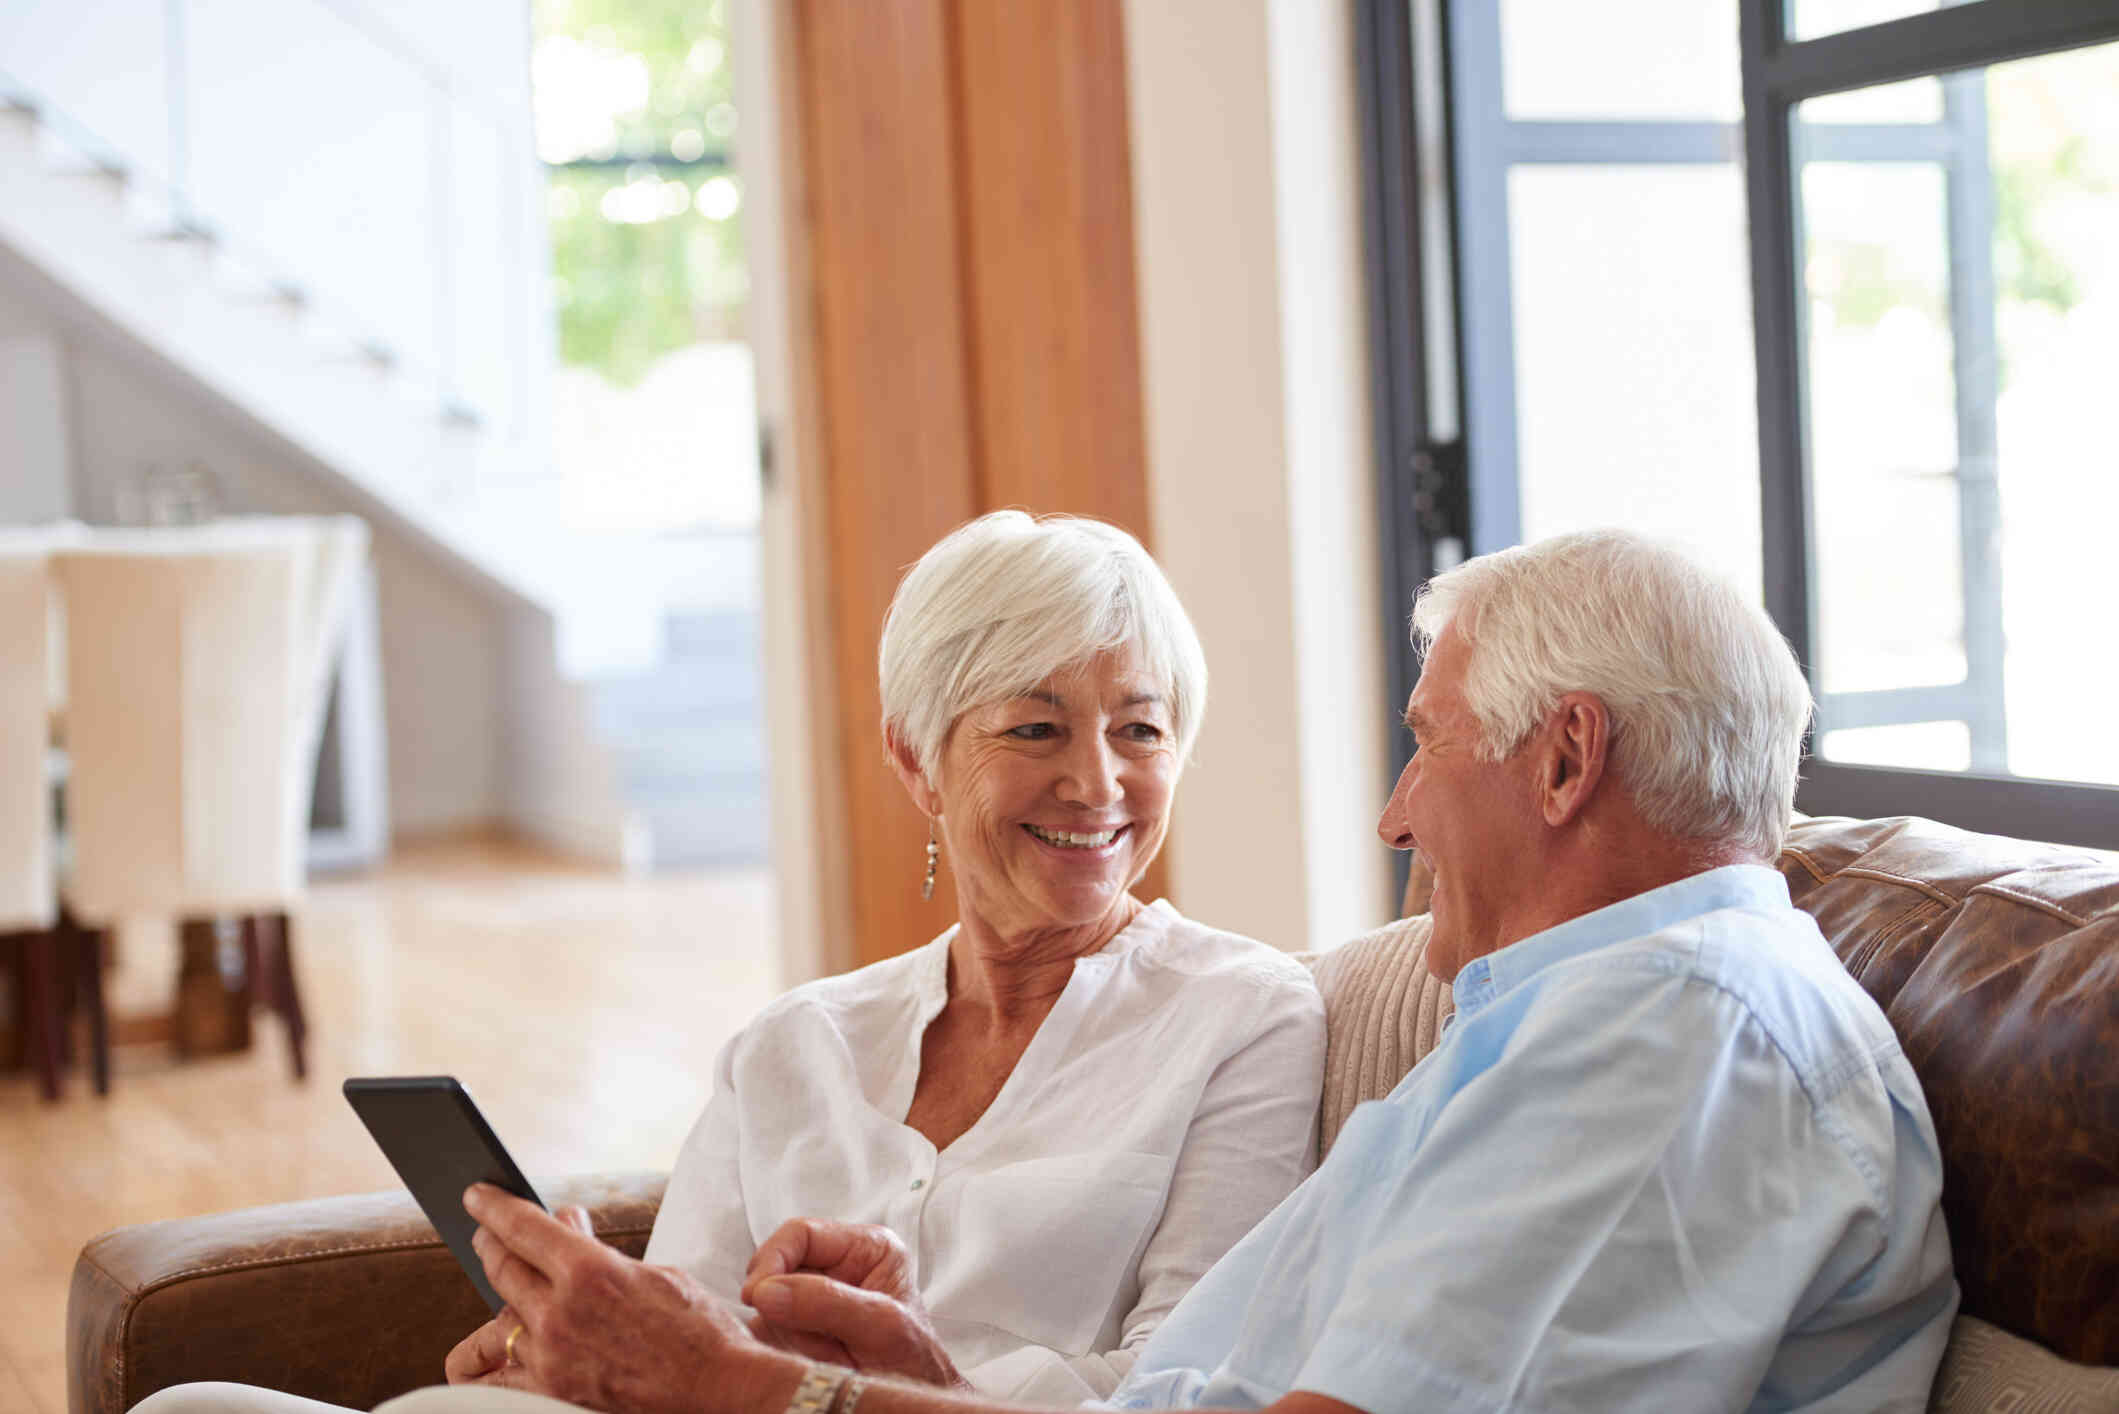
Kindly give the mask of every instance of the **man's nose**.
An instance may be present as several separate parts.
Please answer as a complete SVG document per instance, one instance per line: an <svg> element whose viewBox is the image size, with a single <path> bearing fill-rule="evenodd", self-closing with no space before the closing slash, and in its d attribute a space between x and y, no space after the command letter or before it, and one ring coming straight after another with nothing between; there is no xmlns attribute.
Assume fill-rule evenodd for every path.
<svg viewBox="0 0 2119 1414"><path fill-rule="evenodd" d="M1409 762L1400 776L1378 821L1377 833L1386 845L1396 850L1412 850L1417 842L1406 819L1405 801L1414 764Z"/></svg>

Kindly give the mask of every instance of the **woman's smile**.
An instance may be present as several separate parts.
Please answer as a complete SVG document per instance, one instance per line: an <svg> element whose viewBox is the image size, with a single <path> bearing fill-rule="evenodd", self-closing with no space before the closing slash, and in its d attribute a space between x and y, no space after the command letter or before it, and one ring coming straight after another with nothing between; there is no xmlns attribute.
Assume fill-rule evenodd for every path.
<svg viewBox="0 0 2119 1414"><path fill-rule="evenodd" d="M1025 823L1022 828L1044 845L1070 853L1104 852L1132 828L1129 824L1089 832L1051 828Z"/></svg>

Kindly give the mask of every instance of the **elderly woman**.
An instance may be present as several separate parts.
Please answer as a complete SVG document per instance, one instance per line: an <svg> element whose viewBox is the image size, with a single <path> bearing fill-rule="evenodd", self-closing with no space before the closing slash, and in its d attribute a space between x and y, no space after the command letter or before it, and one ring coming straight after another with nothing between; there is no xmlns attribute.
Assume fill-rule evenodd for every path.
<svg viewBox="0 0 2119 1414"><path fill-rule="evenodd" d="M1161 572L1132 536L1096 521L1000 512L967 524L930 549L901 583L880 646L883 750L929 828L908 859L907 886L932 892L938 854L950 858L959 920L918 951L798 988L772 1005L722 1050L707 1107L681 1152L646 1257L683 1270L717 1296L738 1298L755 1256L777 1271L830 1268L832 1256L805 1242L805 1218L881 1225L903 1245L886 1266L927 1311L936 1341L965 1381L996 1397L1068 1406L1112 1391L1157 1323L1208 1268L1308 1173L1324 1051L1323 1009L1304 969L1271 947L1196 923L1130 892L1163 844L1180 771L1199 729L1207 678L1194 630ZM523 1384L523 1324L506 1311L451 1352L450 1381ZM228 1386L158 1395L157 1410L245 1405ZM850 1358L785 1317L760 1333L811 1353Z"/></svg>
<svg viewBox="0 0 2119 1414"><path fill-rule="evenodd" d="M932 890L937 852L950 859L959 921L921 950L790 992L725 1048L706 1110L680 1156L647 1255L734 1297L757 1245L785 1221L816 1215L885 1225L904 1242L938 1336L970 1382L991 1393L1063 1405L1109 1393L1162 1316L1210 1265L1307 1173L1323 1053L1322 1008L1302 968L1261 944L1200 925L1129 892L1162 846L1182 765L1199 729L1207 676L1193 628L1157 566L1128 534L1095 521L1000 512L974 521L938 543L903 579L879 651L884 753L929 826L923 849L908 849L908 884Z"/></svg>

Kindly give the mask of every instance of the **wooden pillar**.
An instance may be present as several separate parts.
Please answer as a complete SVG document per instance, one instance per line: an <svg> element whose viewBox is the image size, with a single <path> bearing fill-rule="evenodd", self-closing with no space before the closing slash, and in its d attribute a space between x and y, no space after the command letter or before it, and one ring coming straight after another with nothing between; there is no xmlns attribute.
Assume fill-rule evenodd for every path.
<svg viewBox="0 0 2119 1414"><path fill-rule="evenodd" d="M801 164L791 249L800 331L825 558L817 582L833 683L820 711L817 750L834 756L820 803L822 847L839 849L852 938L826 940L833 966L856 966L925 942L952 919L946 878L932 905L919 900L924 825L882 760L875 668L876 638L898 577L930 544L963 520L1001 506L1096 515L1149 540L1120 0L789 0L788 101ZM1151 899L1163 891L1160 865L1141 886Z"/></svg>

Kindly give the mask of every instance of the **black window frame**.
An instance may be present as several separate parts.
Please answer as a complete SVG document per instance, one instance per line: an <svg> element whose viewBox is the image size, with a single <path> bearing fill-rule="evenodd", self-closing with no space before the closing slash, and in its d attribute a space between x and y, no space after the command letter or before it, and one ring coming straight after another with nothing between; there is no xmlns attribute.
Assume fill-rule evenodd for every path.
<svg viewBox="0 0 2119 1414"><path fill-rule="evenodd" d="M1809 98L1992 65L2119 40L2119 7L2106 0L1971 0L1885 22L1796 41L1787 31L1789 0L1737 0L1744 111L1741 130L1750 250L1765 604L1815 683L1816 594L1810 534L1794 109ZM1408 695L1419 668L1405 636L1412 592L1462 544L1485 549L1514 538L1514 524L1478 525L1480 503L1495 504L1492 485L1474 494L1473 475L1496 479L1477 439L1491 418L1465 418L1472 392L1512 408L1513 387L1494 388L1497 372L1465 364L1462 332L1442 354L1465 372L1443 421L1463 433L1450 442L1437 441L1425 328L1462 329L1463 262L1453 261L1444 310L1435 310L1432 262L1424 263L1419 188L1421 143L1416 140L1415 74L1443 84L1441 151L1458 150L1460 113L1449 53L1421 54L1408 15L1415 3L1438 7L1446 34L1461 6L1492 8L1496 0L1354 0L1366 182L1370 324L1380 544L1389 672L1396 697ZM2119 788L2023 778L1848 764L1811 755L1805 762L1797 806L1806 813L1866 816L1917 814L1985 832L2119 850ZM1450 172L1450 251L1470 238L1462 223L1493 216ZM1391 764L1401 769L1413 745L1401 731L1392 737Z"/></svg>

